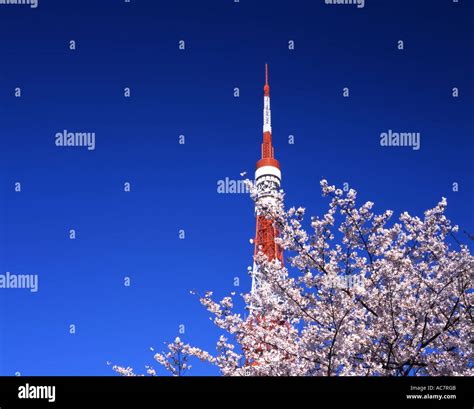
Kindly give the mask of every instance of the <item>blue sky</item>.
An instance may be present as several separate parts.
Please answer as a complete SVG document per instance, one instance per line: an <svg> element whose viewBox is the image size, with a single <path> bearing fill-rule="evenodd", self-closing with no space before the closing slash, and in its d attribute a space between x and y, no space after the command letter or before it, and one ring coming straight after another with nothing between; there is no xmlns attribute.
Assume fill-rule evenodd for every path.
<svg viewBox="0 0 474 409"><path fill-rule="evenodd" d="M311 215L321 214L328 204L320 195L319 181L323 178L338 186L345 182L358 191L360 200L374 200L377 209L420 214L444 196L448 198L448 217L473 235L473 69L472 2L366 0L365 7L324 5L324 1L216 0L190 1L78 1L40 0L38 9L21 6L0 6L0 273L39 274L39 291L0 289L0 375L111 375L105 361L132 366L139 371L153 360L149 347L161 348L163 341L174 339L181 324L185 326L184 340L213 351L219 333L190 291L213 289L218 296L250 289L247 267L252 263L251 239L255 226L252 203L245 194L217 194L217 181L227 178L239 180L241 170L252 174L261 150L264 64L270 63L274 150L281 164L287 206L305 206ZM64 130L96 132L96 150L56 147L54 135ZM380 134L389 130L421 133L421 149L380 147ZM197 363L193 375L216 373L212 368ZM123 98L123 87L131 87L132 98ZM68 230L77 230L77 240L69 240ZM14 192L14 182L22 182L22 193ZM131 193L123 192L123 182L131 182ZM68 50L69 40L76 40L77 50ZM16 86L22 89L22 98L13 97ZM452 87L459 87L459 98L452 98ZM178 50L178 41L186 40L186 50ZM350 88L350 98L342 97L343 87ZM130 288L123 285L124 276L132 278ZM399 39L406 43L403 51L396 49ZM185 229L186 239L178 239L178 230ZM181 133L187 138L183 146L177 142ZM240 288L233 287L234 277L240 277ZM75 335L68 333L70 324L76 325ZM240 88L240 98L234 98L234 87ZM288 135L295 135L295 144L288 144ZM295 41L295 50L288 50L289 40ZM455 181L460 191L452 192Z"/></svg>

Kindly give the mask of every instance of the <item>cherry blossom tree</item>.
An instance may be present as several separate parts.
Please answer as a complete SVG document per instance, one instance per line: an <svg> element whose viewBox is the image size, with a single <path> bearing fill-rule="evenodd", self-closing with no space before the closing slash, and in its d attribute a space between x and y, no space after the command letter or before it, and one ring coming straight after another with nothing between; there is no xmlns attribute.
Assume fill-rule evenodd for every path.
<svg viewBox="0 0 474 409"><path fill-rule="evenodd" d="M168 351L154 354L154 359L170 373L174 376L182 376L192 367L189 363L190 357L198 357L202 360L214 363L215 359L206 352L182 342L180 338L176 336L175 341L167 345ZM123 367L113 364L112 369L119 374L123 376L137 376L132 367ZM148 375L153 376L157 375L156 370L151 366L145 366ZM150 347L151 352L155 350ZM112 365L109 361L107 365Z"/></svg>
<svg viewBox="0 0 474 409"><path fill-rule="evenodd" d="M170 345L168 354L155 354L156 361L174 375L181 375L184 369L188 369L188 358L196 357L218 367L221 373L228 376L307 376L362 375L371 376L448 375L473 375L472 347L473 343L472 280L474 261L467 246L460 243L454 236L458 230L445 216L447 202L444 198L432 209L426 211L423 218L404 213L392 224L393 212L388 210L380 214L374 213L372 201L357 207L355 190L344 192L322 180L322 192L329 202L329 208L323 216L310 218L310 233L304 227L305 208L285 210L280 199L272 205L257 203L260 213L273 220L281 234L278 242L289 256L290 270L275 260L269 260L261 253L256 256L260 284L254 293L242 295L247 306L247 311L235 310L233 293L217 302L210 291L200 297L200 302L210 313L214 324L227 333L218 340L215 355L182 343L178 338ZM132 369L114 366L114 370L123 375L134 374ZM248 181L253 199L258 194ZM283 192L275 192L279 199L283 198ZM182 361L175 360L178 351ZM154 370L147 368L149 374L155 374ZM185 367L177 370L181 361Z"/></svg>

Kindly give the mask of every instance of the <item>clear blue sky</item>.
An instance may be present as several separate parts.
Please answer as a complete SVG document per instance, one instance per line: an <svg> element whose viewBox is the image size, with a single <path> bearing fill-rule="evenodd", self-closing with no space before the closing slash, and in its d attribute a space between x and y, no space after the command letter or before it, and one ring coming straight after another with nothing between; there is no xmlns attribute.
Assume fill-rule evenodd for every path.
<svg viewBox="0 0 474 409"><path fill-rule="evenodd" d="M252 262L251 238L255 227L252 202L245 194L217 194L218 179L238 179L241 170L253 174L261 143L264 65L270 63L274 147L282 167L287 206L305 206L311 215L322 214L328 203L320 196L319 179L324 178L337 185L346 182L359 191L360 200L374 200L377 209L419 214L447 196L449 217L473 235L473 5L472 1L430 0L367 0L364 8L325 5L323 0L255 0L150 1L77 1L39 0L39 8L0 5L0 273L39 274L39 291L0 289L0 375L111 375L105 361L132 366L139 372L153 361L150 346L160 349L163 341L174 339L180 324L185 324L184 340L212 351L220 333L208 319L208 314L188 291L213 289L217 295L250 290L247 268ZM55 147L54 135L64 130L96 132L96 151ZM421 149L380 147L380 133L389 130L421 133ZM215 374L212 368L197 364L192 374ZM132 88L132 99L123 98L123 87ZM132 182L132 193L122 192L125 181ZM342 87L350 87L350 98L342 98ZM460 98L451 98L452 87L459 87ZM70 228L77 229L77 240L67 237ZM77 41L77 51L68 50L69 40ZM186 40L186 51L178 50L178 40ZM405 41L405 51L397 51L397 40ZM14 88L22 87L22 98L14 98ZM131 288L123 287L124 276L131 277ZM177 144L180 133L186 136L186 145ZM16 181L22 182L22 193L13 190ZM179 229L185 229L186 240L178 240ZM241 288L233 288L234 277L240 277ZM288 40L295 40L295 51L288 50ZM69 324L76 324L76 335L69 334ZM234 87L240 87L240 98L233 98ZM295 145L287 144L289 135L295 135ZM453 182L459 183L459 192L452 192Z"/></svg>

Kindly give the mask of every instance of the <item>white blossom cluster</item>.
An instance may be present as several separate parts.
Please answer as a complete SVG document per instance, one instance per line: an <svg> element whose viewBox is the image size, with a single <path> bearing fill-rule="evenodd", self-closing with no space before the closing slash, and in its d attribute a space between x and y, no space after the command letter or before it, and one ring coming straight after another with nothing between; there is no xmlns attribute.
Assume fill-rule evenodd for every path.
<svg viewBox="0 0 474 409"><path fill-rule="evenodd" d="M168 346L169 352L155 355L156 361L174 375L181 375L188 367L188 358L195 357L217 366L224 376L304 376L365 375L369 376L448 375L473 375L473 318L472 313L474 260L467 246L455 241L455 247L449 243L457 229L444 215L447 203L444 198L421 218L404 213L389 227L392 211L374 214L372 201L356 207L356 191L350 190L346 193L322 180L322 194L330 199L329 209L323 216L310 219L311 233L303 228L305 212L303 208L284 210L281 199L272 207L266 205L258 210L276 223L281 235L279 243L291 257L291 271L260 253L257 257L261 284L257 294L242 294L247 306L257 305L259 310L244 314L234 311L233 294L218 301L214 301L212 292L205 293L200 300L210 313L212 321L232 339L222 336L217 343L217 354L213 355L182 343L178 338ZM327 277L357 278L355 286L334 285L334 280ZM122 375L130 375L133 369L114 366L114 370Z"/></svg>

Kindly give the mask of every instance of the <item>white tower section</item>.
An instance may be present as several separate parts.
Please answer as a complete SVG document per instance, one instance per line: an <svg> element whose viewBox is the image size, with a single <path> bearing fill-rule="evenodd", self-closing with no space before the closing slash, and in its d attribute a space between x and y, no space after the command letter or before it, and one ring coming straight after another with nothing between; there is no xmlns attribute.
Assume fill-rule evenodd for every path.
<svg viewBox="0 0 474 409"><path fill-rule="evenodd" d="M270 134L272 133L271 120L270 96L265 95L264 98L264 102L263 123L263 133L269 132Z"/></svg>

